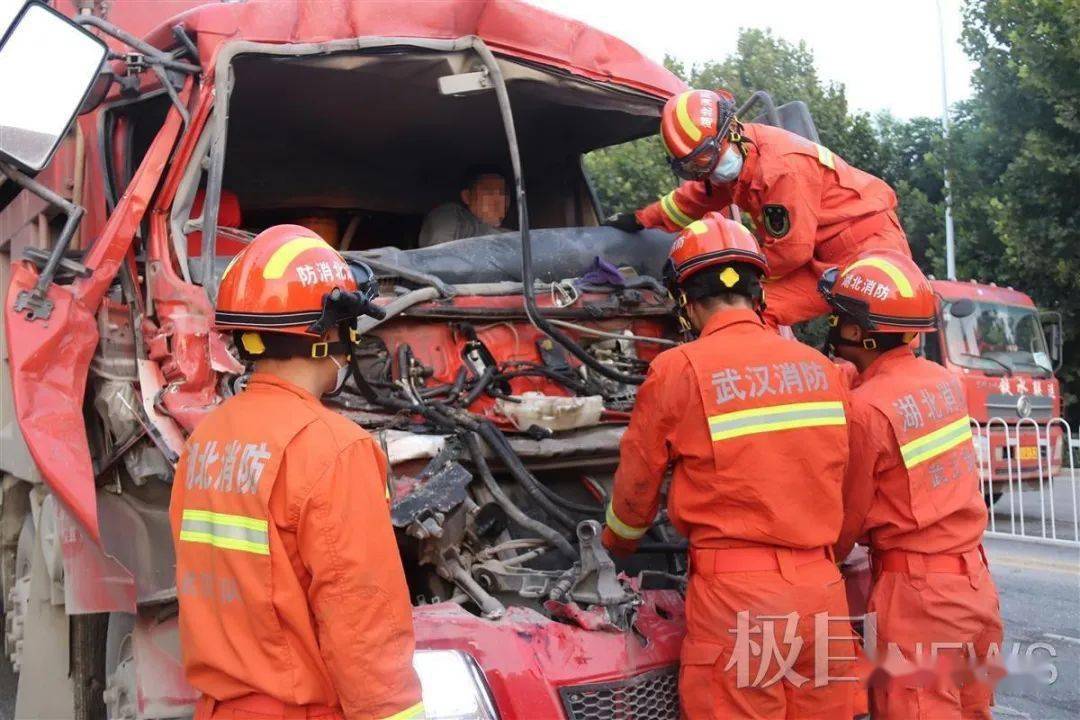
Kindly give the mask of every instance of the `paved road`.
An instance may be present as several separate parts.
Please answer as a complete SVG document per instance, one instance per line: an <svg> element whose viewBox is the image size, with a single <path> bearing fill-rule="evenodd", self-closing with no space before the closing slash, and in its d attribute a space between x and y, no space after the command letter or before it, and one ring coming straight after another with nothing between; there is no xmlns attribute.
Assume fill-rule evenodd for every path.
<svg viewBox="0 0 1080 720"><path fill-rule="evenodd" d="M998 692L995 720L1068 720L1080 716L1080 615L1080 552L1077 548L1047 547L1027 542L990 538L987 542L993 573L1000 592L1006 631L1006 648L1019 647L1022 652L1036 643L1046 643L1057 655L1051 660L1057 669L1057 680L1051 685L1027 686L1008 680ZM0 660L0 720L13 720L15 680L6 664Z"/></svg>
<svg viewBox="0 0 1080 720"><path fill-rule="evenodd" d="M1053 649L1057 657L1048 658L1047 652L1040 650L1035 657L1052 662L1057 671L1057 681L1050 685L1022 684L1009 679L999 688L995 718L1002 720L1025 718L1032 720L1063 720L1080 716L1080 612L1080 549L1038 545L1033 543L989 538L987 542L992 570L1000 593L1006 634L1006 648L1011 649L1015 642L1022 652L1036 643L1044 643Z"/></svg>

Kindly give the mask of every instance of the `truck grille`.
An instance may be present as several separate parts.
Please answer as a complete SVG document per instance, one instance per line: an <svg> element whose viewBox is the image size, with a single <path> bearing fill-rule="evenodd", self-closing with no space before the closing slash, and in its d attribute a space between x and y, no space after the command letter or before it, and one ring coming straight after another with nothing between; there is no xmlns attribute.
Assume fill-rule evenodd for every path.
<svg viewBox="0 0 1080 720"><path fill-rule="evenodd" d="M1007 421L1011 421L1024 417L1016 410L1021 396L1012 394L990 394L987 399L987 413L990 418L999 417ZM1030 410L1028 417L1037 420L1049 420L1053 415L1053 399L1045 396L1026 395Z"/></svg>
<svg viewBox="0 0 1080 720"><path fill-rule="evenodd" d="M678 697L678 670L676 665L643 673L618 681L566 687L559 689L568 720L677 720L679 716Z"/></svg>

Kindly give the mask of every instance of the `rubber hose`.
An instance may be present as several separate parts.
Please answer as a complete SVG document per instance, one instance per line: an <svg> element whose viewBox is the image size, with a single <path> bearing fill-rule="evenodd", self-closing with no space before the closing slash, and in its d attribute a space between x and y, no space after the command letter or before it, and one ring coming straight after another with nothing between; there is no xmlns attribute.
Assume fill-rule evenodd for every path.
<svg viewBox="0 0 1080 720"><path fill-rule="evenodd" d="M689 547L688 543L684 542L641 542L637 547L637 552L661 554L673 554L684 553L688 551Z"/></svg>
<svg viewBox="0 0 1080 720"><path fill-rule="evenodd" d="M486 391L495 375L495 368L492 366L488 366L482 372L476 383L462 400L462 407L467 409L484 391Z"/></svg>
<svg viewBox="0 0 1080 720"><path fill-rule="evenodd" d="M541 489L541 483L530 473L510 446L503 434L489 421L481 421L478 428L479 434L536 503L562 526L572 531L576 529L576 522L548 498Z"/></svg>
<svg viewBox="0 0 1080 720"><path fill-rule="evenodd" d="M538 481L538 485L543 493L549 497L554 503L567 510L593 517L604 515L606 507L598 505L587 505L568 500L562 497L556 492L542 483Z"/></svg>
<svg viewBox="0 0 1080 720"><path fill-rule="evenodd" d="M555 529L529 516L508 497L494 477L484 456L478 435L473 432L463 433L470 455L484 485L498 504L512 520L522 527L537 534L559 550L572 562L578 560L578 555L567 539Z"/></svg>

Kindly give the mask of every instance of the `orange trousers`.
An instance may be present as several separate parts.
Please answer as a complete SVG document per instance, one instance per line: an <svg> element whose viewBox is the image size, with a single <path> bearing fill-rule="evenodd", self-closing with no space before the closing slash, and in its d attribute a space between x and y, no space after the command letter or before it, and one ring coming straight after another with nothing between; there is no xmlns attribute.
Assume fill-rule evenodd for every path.
<svg viewBox="0 0 1080 720"><path fill-rule="evenodd" d="M688 632L682 651L679 683L682 717L691 720L746 718L774 720L812 718L847 720L853 716L852 704L857 682L839 679L852 675L855 651L842 578L834 563L823 552L779 550L774 551L780 561L777 569L734 571L704 567L697 549L691 559L691 575L686 604ZM703 551L720 557L739 550Z"/></svg>
<svg viewBox="0 0 1080 720"><path fill-rule="evenodd" d="M877 665L892 668L898 654L905 661L925 667L925 672L884 678L871 689L871 700L874 720L947 720L974 718L990 720L993 701L992 682L985 681L973 667L983 670L990 648L1002 646L1003 631L997 591L989 572L978 551L972 551L976 558L967 572L937 572L931 571L897 572L875 567L876 580L868 606L869 611L876 614L877 642Z"/></svg>
<svg viewBox="0 0 1080 720"><path fill-rule="evenodd" d="M193 720L305 720L309 718L323 720L345 720L342 709L316 705L301 706L289 705L266 695L253 694L244 697L225 701L217 701L204 695L197 704Z"/></svg>
<svg viewBox="0 0 1080 720"><path fill-rule="evenodd" d="M910 257L910 250L906 237L898 224L890 222L878 232L857 242L848 242L841 236L841 244L829 248L829 260L814 260L784 276L766 282L764 286L766 307L764 317L767 323L773 327L784 325L790 326L825 315L832 311L818 290L819 277L827 269L834 266L842 266L852 261L862 253L869 250L896 250Z"/></svg>

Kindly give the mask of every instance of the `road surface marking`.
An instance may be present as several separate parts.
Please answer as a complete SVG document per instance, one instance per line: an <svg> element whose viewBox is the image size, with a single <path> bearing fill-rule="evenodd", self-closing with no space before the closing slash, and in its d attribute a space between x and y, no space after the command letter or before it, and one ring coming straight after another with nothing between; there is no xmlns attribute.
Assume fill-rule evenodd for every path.
<svg viewBox="0 0 1080 720"><path fill-rule="evenodd" d="M1080 645L1080 638L1071 636L1068 636L1051 633L1043 633L1043 637L1047 638L1066 642Z"/></svg>

